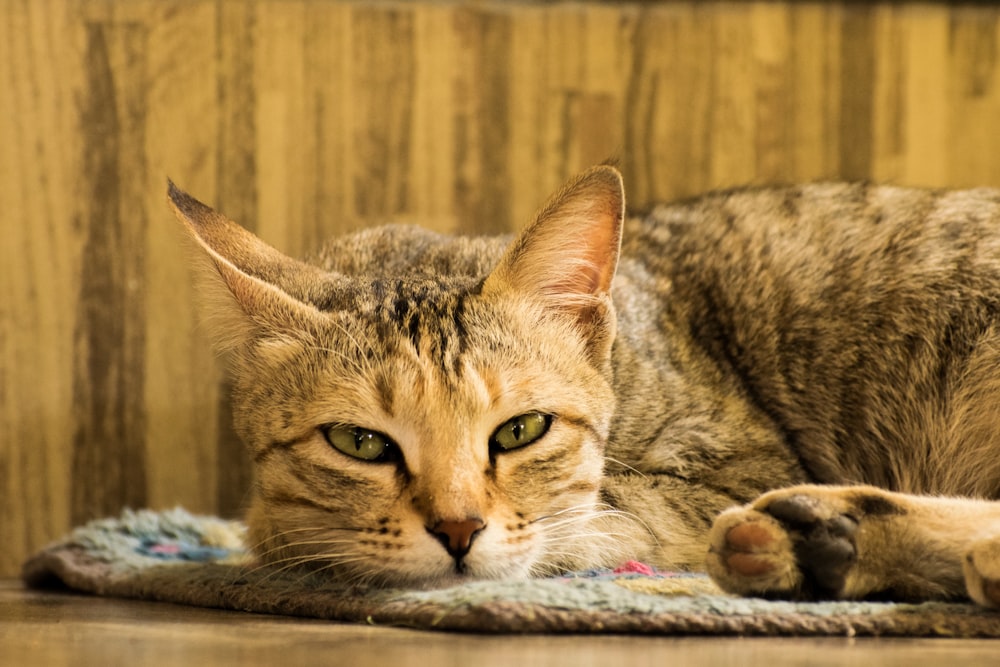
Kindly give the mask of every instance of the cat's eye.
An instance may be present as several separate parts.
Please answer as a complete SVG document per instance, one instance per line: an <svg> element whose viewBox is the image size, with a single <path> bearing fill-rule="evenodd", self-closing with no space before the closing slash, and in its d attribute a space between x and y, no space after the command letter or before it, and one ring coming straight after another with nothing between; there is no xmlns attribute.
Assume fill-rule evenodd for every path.
<svg viewBox="0 0 1000 667"><path fill-rule="evenodd" d="M496 430L490 440L491 449L499 452L513 450L530 444L542 438L549 430L552 420L552 416L539 413L528 413L516 417L504 423Z"/></svg>
<svg viewBox="0 0 1000 667"><path fill-rule="evenodd" d="M351 457L370 462L378 462L393 461L398 458L398 449L394 442L384 435L375 431L353 426L337 425L325 426L322 431L329 444L337 450Z"/></svg>

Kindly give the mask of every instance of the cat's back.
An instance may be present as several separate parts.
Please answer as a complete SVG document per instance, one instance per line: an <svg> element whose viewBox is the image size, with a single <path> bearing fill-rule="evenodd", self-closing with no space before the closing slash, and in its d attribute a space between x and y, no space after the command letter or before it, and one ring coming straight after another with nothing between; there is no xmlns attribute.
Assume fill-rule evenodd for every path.
<svg viewBox="0 0 1000 667"><path fill-rule="evenodd" d="M1000 301L1000 189L938 190L853 183L820 183L804 185L722 191L680 203L659 206L631 221L625 233L624 266L634 263L645 271L647 286L681 307L700 305L722 315L755 312L760 322L772 318L780 327L808 318L839 319L849 312L853 324L874 325L876 307L884 314L947 309L963 304Z"/></svg>
<svg viewBox="0 0 1000 667"><path fill-rule="evenodd" d="M933 465L956 455L960 395L971 374L996 362L981 356L1000 343L1000 189L940 190L859 184L827 183L719 192L686 202L657 207L632 223L626 233L625 266L628 273L643 276L643 288L656 294L663 328L692 340L718 368L725 368L782 429L816 479L829 482L862 481L917 491L968 492L961 484L933 487ZM979 397L977 410L986 415L1000 414L1000 395ZM979 486L987 495L994 493L1000 478Z"/></svg>
<svg viewBox="0 0 1000 667"><path fill-rule="evenodd" d="M725 190L674 203L655 206L647 214L635 217L625 236L625 255L644 261L657 257L722 268L729 262L757 261L763 270L812 266L820 270L857 261L906 263L925 272L953 268L949 263L960 257L977 258L991 264L991 258L1000 260L1000 189L988 188L953 190L832 182L796 185Z"/></svg>

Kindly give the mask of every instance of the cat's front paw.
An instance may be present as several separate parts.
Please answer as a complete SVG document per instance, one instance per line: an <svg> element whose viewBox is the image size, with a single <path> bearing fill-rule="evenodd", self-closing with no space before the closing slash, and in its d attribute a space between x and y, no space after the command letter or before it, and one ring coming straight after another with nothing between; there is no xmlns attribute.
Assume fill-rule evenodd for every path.
<svg viewBox="0 0 1000 667"><path fill-rule="evenodd" d="M979 604L990 607L1000 608L1000 538L995 538L975 542L967 553L963 565L966 587L969 597Z"/></svg>
<svg viewBox="0 0 1000 667"><path fill-rule="evenodd" d="M710 547L707 562L709 574L725 590L732 593L792 599L836 599L844 596L848 573L858 560L855 536L859 522L849 503L809 486L768 493L749 506L730 509L718 517L710 534Z"/></svg>

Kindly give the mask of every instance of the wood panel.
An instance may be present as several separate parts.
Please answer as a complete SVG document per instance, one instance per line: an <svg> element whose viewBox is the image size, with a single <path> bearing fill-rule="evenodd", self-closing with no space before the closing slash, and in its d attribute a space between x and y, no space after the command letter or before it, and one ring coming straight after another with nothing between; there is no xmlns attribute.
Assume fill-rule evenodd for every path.
<svg viewBox="0 0 1000 667"><path fill-rule="evenodd" d="M78 522L128 505L171 506L233 515L243 502L249 472L229 423L221 373L197 324L182 248L163 199L167 176L289 252L302 255L328 234L394 219L417 221L442 230L494 231L515 228L570 173L611 156L621 160L633 207L736 183L847 178L947 186L1000 184L1000 9L994 6L915 3L647 2L636 3L342 2L315 0L5 0L0 6L0 450L0 574L15 573L24 555Z"/></svg>

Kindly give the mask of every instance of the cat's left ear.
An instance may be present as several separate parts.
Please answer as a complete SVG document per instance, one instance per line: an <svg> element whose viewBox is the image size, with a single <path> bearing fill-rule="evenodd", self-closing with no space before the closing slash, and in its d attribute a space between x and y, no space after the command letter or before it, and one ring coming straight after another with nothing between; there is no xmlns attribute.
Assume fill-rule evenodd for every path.
<svg viewBox="0 0 1000 667"><path fill-rule="evenodd" d="M484 284L484 294L513 290L541 300L554 310L563 312L572 317L592 339L602 356L609 350L614 334L614 316L610 300L610 292L619 257L625 206L624 188L621 174L613 166L601 165L586 171L553 196L523 233L515 240Z"/></svg>
<svg viewBox="0 0 1000 667"><path fill-rule="evenodd" d="M208 262L196 262L198 289L207 306L206 313L214 331L215 344L222 352L236 349L247 343L281 335L294 321L299 331L307 331L313 323L319 326L324 319L315 305L317 297L336 276L311 265L290 258L268 245L244 228L178 189L170 182L168 196L175 214Z"/></svg>

